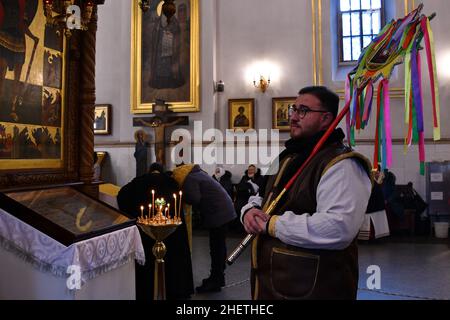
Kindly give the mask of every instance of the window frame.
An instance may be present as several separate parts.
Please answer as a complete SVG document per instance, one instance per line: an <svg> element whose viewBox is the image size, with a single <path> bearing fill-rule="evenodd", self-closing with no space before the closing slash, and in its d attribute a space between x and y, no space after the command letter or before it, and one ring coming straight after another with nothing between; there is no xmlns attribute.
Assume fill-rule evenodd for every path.
<svg viewBox="0 0 450 320"><path fill-rule="evenodd" d="M337 17L338 29L338 39L337 43L338 47L338 66L352 66L357 64L357 60L343 61L343 41L344 35L343 37L342 17L342 13L340 10L340 0L335 1ZM381 19L380 32L386 24L386 13L385 0L381 0L381 6L380 13ZM361 14L364 10L354 10L353 12L360 12L360 27L361 33L360 35L361 43L363 43L363 31L362 18ZM361 50L365 48L362 46ZM354 38L351 35L350 38ZM351 10L347 12L352 12Z"/></svg>

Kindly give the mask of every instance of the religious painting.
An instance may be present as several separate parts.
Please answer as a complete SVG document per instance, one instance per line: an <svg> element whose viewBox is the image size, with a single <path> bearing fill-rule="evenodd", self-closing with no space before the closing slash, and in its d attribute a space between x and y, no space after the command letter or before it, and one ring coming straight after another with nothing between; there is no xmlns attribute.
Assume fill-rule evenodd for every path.
<svg viewBox="0 0 450 320"><path fill-rule="evenodd" d="M61 107L62 105L61 90L59 89L48 87L43 87L43 95L41 119L43 125L55 127L61 125Z"/></svg>
<svg viewBox="0 0 450 320"><path fill-rule="evenodd" d="M61 53L57 52L53 52L46 49L44 53L44 68L43 80L44 86L52 87L57 88L61 88L62 84L62 78L61 80L62 70L62 58Z"/></svg>
<svg viewBox="0 0 450 320"><path fill-rule="evenodd" d="M254 129L254 99L230 99L229 102L229 129L240 129L245 130L250 129Z"/></svg>
<svg viewBox="0 0 450 320"><path fill-rule="evenodd" d="M284 98L272 98L272 129L277 129L281 131L281 132L285 132L290 131L290 123L289 110L289 106L294 104L296 99L295 97L288 97Z"/></svg>
<svg viewBox="0 0 450 320"><path fill-rule="evenodd" d="M157 99L164 100L169 104L172 111L179 112L196 112L200 110L199 100L200 88L199 49L199 0L177 0L173 1L149 0L149 10L143 12L136 1L132 4L132 35L131 58L132 77L131 112L135 114L153 112L153 105ZM171 10L176 11L171 17L170 13Z"/></svg>
<svg viewBox="0 0 450 320"><path fill-rule="evenodd" d="M28 169L63 168L63 152L64 92L63 77L65 65L63 60L65 40L61 31L46 25L45 17L42 9L43 2L38 0L0 0L0 169Z"/></svg>
<svg viewBox="0 0 450 320"><path fill-rule="evenodd" d="M63 37L61 36L63 32L63 30L56 30L55 32L55 28L52 26L45 25L45 30L44 47L51 49L58 52L62 52L63 50Z"/></svg>
<svg viewBox="0 0 450 320"><path fill-rule="evenodd" d="M96 105L95 108L94 132L94 134L99 135L106 135L111 133L111 126L110 128L111 120L111 105L107 104L102 104L100 105Z"/></svg>

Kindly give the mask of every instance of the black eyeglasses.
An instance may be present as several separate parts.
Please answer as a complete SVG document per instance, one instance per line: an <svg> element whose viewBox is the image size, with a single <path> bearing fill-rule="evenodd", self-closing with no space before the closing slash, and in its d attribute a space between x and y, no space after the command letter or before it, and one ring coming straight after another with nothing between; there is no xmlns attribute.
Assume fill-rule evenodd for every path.
<svg viewBox="0 0 450 320"><path fill-rule="evenodd" d="M294 112L296 112L300 119L303 119L306 115L308 112L315 113L329 113L329 111L317 110L313 110L308 107L304 105L300 105L298 108L295 104L293 104L289 106L289 116L291 117Z"/></svg>

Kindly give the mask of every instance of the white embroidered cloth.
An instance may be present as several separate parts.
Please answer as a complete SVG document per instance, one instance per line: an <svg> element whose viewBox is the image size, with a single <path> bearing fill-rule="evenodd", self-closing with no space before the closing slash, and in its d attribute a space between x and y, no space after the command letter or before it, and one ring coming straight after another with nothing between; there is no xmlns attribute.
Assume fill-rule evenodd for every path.
<svg viewBox="0 0 450 320"><path fill-rule="evenodd" d="M7 250L13 252L42 271L51 273L59 277L68 277L69 266L77 266L81 272L82 282L92 279L97 276L126 264L133 258L141 264L145 264L145 256L139 232L136 226L129 227L66 246L60 243L5 211L0 208L0 245Z"/></svg>

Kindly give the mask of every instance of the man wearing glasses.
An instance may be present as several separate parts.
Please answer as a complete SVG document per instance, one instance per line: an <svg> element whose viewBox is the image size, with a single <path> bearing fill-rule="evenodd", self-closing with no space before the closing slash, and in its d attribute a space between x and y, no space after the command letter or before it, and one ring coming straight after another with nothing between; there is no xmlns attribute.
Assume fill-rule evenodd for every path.
<svg viewBox="0 0 450 320"><path fill-rule="evenodd" d="M294 104L290 109L290 131L291 139L286 142L286 149L278 156L279 169L266 177L265 188L261 188L258 196L250 198L249 203L241 210L243 223L247 232L259 236L253 241L252 256L252 298L257 299L356 299L358 280L358 255L356 239L363 221L371 191L370 164L367 159L343 144L344 134L341 129L336 129L318 153L278 204L273 216L269 217L264 212L308 157L317 143L338 115L339 98L336 94L325 87L316 86L302 89Z"/></svg>

